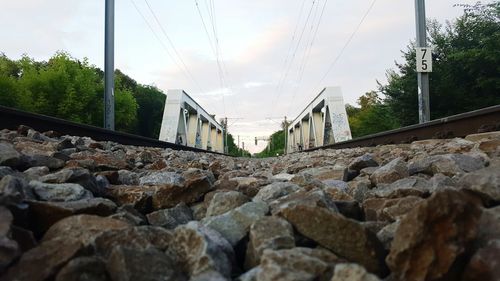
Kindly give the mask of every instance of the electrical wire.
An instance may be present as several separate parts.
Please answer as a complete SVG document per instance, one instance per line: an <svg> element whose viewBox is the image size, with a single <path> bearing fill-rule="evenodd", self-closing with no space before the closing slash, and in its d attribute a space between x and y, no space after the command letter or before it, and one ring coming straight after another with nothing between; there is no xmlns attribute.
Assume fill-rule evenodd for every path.
<svg viewBox="0 0 500 281"><path fill-rule="evenodd" d="M296 56L296 54L300 46L300 44L307 26L314 7L316 0L313 0L312 3L311 7L309 11L305 22L297 42L297 47L296 45L294 52L293 50L292 56L285 73L284 77L278 90L278 94L276 98L276 102L279 98L283 89L286 80L293 65L293 62Z"/></svg>
<svg viewBox="0 0 500 281"><path fill-rule="evenodd" d="M211 37L200 9L199 4L197 0L195 0L195 5L197 10L206 34L209 41L210 46L213 52L216 57L217 62L218 74L221 90L221 94L223 103L224 115L226 115L225 100L224 94L223 91L223 82L222 73L219 60L218 53L216 50L216 45L212 42Z"/></svg>
<svg viewBox="0 0 500 281"><path fill-rule="evenodd" d="M143 20L154 36L157 39L161 46L167 54L168 56L172 61L188 80L192 80L194 84L200 93L204 92L200 86L191 74L187 72L188 70L183 68L178 62L169 50L168 48L160 37L149 22L146 17L141 11L137 5L134 0L130 0L130 1L137 12ZM213 103L210 103L211 107L215 110L216 110L216 106L213 105Z"/></svg>
<svg viewBox="0 0 500 281"><path fill-rule="evenodd" d="M163 34L167 39L167 40L175 54L181 63L184 67L186 71L191 78L191 79L196 85L200 85L199 84L194 77L182 58L170 37L167 33L165 29L159 20L156 14L149 3L148 0L144 0L150 12L153 16L155 20Z"/></svg>
<svg viewBox="0 0 500 281"><path fill-rule="evenodd" d="M323 82L334 67L340 59L358 31L373 8L377 0L373 0L366 11L361 18L359 22L353 31L350 35L338 54L329 66L327 70L320 80L319 81L314 87L313 89L316 89Z"/></svg>
<svg viewBox="0 0 500 281"><path fill-rule="evenodd" d="M344 53L347 48L359 30L365 20L377 1L378 0L373 0L371 4L364 14L356 27L353 31L344 45L341 50L333 61L328 68L326 72L318 83L319 84L324 81L324 80L328 75L330 72L334 67Z"/></svg>
<svg viewBox="0 0 500 281"><path fill-rule="evenodd" d="M298 92L305 70L306 67L309 60L310 54L314 44L319 28L321 24L325 9L328 2L328 0L325 0L317 23L316 22L316 27L313 33L312 34L312 38L310 42L306 47L299 70L298 74L297 85L293 93L291 100L294 100L295 97ZM289 115L292 104L290 103L286 112L287 115L288 113ZM311 33L314 28L314 20L312 25L311 23ZM319 3L317 7L318 9L319 5ZM315 19L316 15L316 13L314 17Z"/></svg>

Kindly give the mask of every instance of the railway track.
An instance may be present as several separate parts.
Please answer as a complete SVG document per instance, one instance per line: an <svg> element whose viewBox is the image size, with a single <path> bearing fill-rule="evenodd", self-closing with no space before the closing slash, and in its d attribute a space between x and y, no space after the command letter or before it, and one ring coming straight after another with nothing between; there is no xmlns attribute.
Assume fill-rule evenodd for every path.
<svg viewBox="0 0 500 281"><path fill-rule="evenodd" d="M500 105L490 107L444 118L433 120L427 123L414 125L371 135L339 143L303 150L302 153L321 149L335 149L374 146L379 145L409 143L413 141L426 139L462 137L470 134L500 130ZM111 141L127 145L156 147L197 152L203 152L221 154L216 152L181 145L121 132L113 131L88 125L80 124L52 117L22 111L6 107L0 105L0 128L14 130L21 125L25 125L42 132L51 130L70 135L90 137L99 141Z"/></svg>
<svg viewBox="0 0 500 281"><path fill-rule="evenodd" d="M424 124L418 124L405 127L362 137L351 140L314 148L303 150L305 152L323 149L335 149L372 146L388 144L396 144L409 143L418 140L461 137L471 134L500 130L500 105L490 107L434 120Z"/></svg>
<svg viewBox="0 0 500 281"><path fill-rule="evenodd" d="M97 127L68 121L61 119L43 115L26 112L2 106L0 106L0 129L6 129L15 130L21 125L26 125L40 132L49 131L55 131L64 134L90 137L95 140L102 141L113 141L125 145L144 146L151 147L170 148L176 150L180 150L221 154L216 152L185 146L150 138L140 136L121 132L109 130Z"/></svg>

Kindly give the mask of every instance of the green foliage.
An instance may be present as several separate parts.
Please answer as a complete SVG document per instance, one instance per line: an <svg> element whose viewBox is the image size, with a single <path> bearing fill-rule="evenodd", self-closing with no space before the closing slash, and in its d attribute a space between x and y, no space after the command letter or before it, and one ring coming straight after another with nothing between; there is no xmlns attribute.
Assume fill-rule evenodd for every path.
<svg viewBox="0 0 500 281"><path fill-rule="evenodd" d="M237 147L237 146L235 143L234 137L229 133L228 132L227 139L228 153L229 155L247 157L251 157L251 153L247 151Z"/></svg>
<svg viewBox="0 0 500 281"><path fill-rule="evenodd" d="M430 102L431 118L434 119L490 106L500 104L500 2L496 1L490 4L458 5L464 7L464 15L460 17L453 23L447 23L445 28L433 20L429 24L429 41L434 48L433 55L433 71L430 76ZM399 124L403 126L418 123L418 108L414 43L410 45L403 53L404 63L396 64L397 70L389 70L387 74L388 85L380 85L379 89L387 98L385 103L390 107Z"/></svg>
<svg viewBox="0 0 500 281"><path fill-rule="evenodd" d="M282 155L284 154L285 144L285 131L283 130L279 130L271 135L268 144L264 150L259 153L258 152L255 156L260 158L269 157L274 157L278 155Z"/></svg>
<svg viewBox="0 0 500 281"><path fill-rule="evenodd" d="M394 119L394 115L389 106L384 104L376 92L372 91L365 94L358 99L359 108L350 105L346 105L346 109L351 130L351 133L354 138L379 132L390 130L398 127L397 121Z"/></svg>
<svg viewBox="0 0 500 281"><path fill-rule="evenodd" d="M24 110L56 117L76 122L98 126L102 126L103 120L103 95L104 89L103 78L103 71L90 64L87 59L80 61L63 52L58 52L46 62L38 62L26 56L17 61L10 60L4 55L0 54L0 105L18 108ZM120 70L116 70L115 77L115 126L117 130L142 135L147 137L158 138L166 96L156 87L138 84L135 80L124 74Z"/></svg>

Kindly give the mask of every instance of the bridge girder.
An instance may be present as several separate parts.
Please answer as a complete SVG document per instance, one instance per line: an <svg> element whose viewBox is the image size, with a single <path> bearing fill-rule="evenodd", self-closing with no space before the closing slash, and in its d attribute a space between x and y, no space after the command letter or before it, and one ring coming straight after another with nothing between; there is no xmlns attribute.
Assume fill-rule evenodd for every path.
<svg viewBox="0 0 500 281"><path fill-rule="evenodd" d="M224 153L223 132L223 127L194 100L185 91L178 89L168 90L165 105L159 139L165 141L179 144Z"/></svg>
<svg viewBox="0 0 500 281"><path fill-rule="evenodd" d="M341 88L339 87L325 87L289 125L287 129L287 153L295 152L302 149L306 149L335 143L352 139L350 128L344 103Z"/></svg>

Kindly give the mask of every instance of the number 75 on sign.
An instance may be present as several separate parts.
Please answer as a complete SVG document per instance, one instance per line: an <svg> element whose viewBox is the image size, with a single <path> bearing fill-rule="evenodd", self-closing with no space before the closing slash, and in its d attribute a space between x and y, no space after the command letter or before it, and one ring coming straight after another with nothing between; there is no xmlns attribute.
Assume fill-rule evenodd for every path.
<svg viewBox="0 0 500 281"><path fill-rule="evenodd" d="M416 50L416 56L417 72L432 72L432 48L428 47L417 47Z"/></svg>

